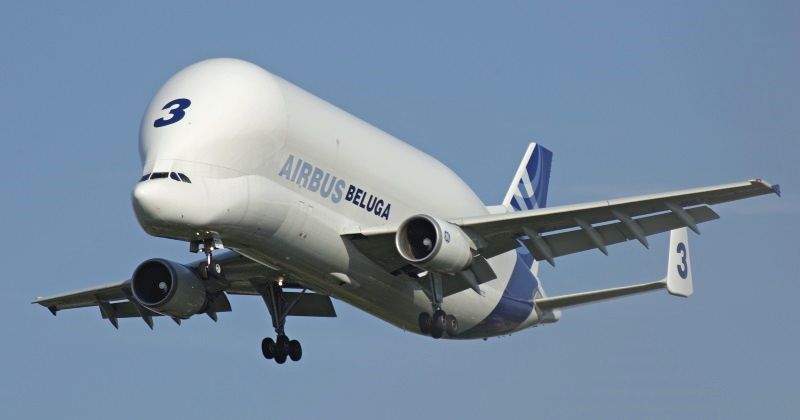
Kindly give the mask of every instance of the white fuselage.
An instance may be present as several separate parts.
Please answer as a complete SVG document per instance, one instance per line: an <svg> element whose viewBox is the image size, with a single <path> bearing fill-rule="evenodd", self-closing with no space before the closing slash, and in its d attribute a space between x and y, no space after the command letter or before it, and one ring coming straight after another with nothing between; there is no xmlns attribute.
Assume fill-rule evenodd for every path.
<svg viewBox="0 0 800 420"><path fill-rule="evenodd" d="M487 214L486 206L464 182L446 166L430 156L255 65L235 59L214 59L195 64L174 75L155 95L142 120L140 139L143 173L178 172L189 176L191 184L161 178L137 184L133 193L134 209L143 228L152 235L191 241L213 232L231 249L282 272L321 293L329 294L402 328L416 332L419 312L431 310L431 303L417 281L394 276L361 254L341 233L360 228L399 224L413 214L427 214L444 220ZM480 286L483 296L470 289L445 297L442 308L458 317L465 338L483 337L508 333L540 322L532 303L515 298L508 309L516 314L508 321L500 307L504 294L508 297L510 279L520 270L518 253L512 251L489 260L498 278ZM343 286L342 275L353 281ZM539 286L530 274L536 292Z"/></svg>

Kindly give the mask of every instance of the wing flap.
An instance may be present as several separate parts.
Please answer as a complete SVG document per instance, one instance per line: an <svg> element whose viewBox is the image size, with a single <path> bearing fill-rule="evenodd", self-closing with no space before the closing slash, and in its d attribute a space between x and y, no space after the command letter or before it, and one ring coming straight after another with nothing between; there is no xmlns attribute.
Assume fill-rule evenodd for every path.
<svg viewBox="0 0 800 420"><path fill-rule="evenodd" d="M325 317L336 317L336 313L330 297L329 296L313 293L287 292L282 292L288 301L292 301L297 298L299 298L288 313L289 316Z"/></svg>
<svg viewBox="0 0 800 420"><path fill-rule="evenodd" d="M152 311L146 308L142 307L137 308L137 305L129 301L123 301L125 302L110 303L109 305L114 318L138 318L142 316L139 310L144 311L145 316L163 316L163 315ZM101 315L103 319L110 319L106 311L101 309Z"/></svg>
<svg viewBox="0 0 800 420"><path fill-rule="evenodd" d="M367 236L360 233L350 235L351 242L359 252L367 256L374 262L390 273L400 273L409 263L402 258L396 249L395 244L395 230L389 231L391 232Z"/></svg>
<svg viewBox="0 0 800 420"><path fill-rule="evenodd" d="M111 303L109 305L115 318L138 318L144 316L156 317L165 315L153 311L129 301L125 301L121 302ZM225 297L212 301L209 308L214 312L230 312L232 309L229 302ZM101 315L103 319L109 319L108 314L103 310L101 310Z"/></svg>
<svg viewBox="0 0 800 420"><path fill-rule="evenodd" d="M596 248L596 243L581 229L547 235L542 238L549 247L552 258L584 251ZM642 231L647 236L676 229L684 226L683 222L673 213L663 213L657 215L644 217L634 220ZM630 240L636 239L636 235L627 228L623 222L616 222L595 227L605 245L611 245ZM719 217L713 210L706 206L700 206L686 211L698 223L718 219ZM523 241L537 261L546 260L547 256L542 253L540 248L535 246L530 239Z"/></svg>

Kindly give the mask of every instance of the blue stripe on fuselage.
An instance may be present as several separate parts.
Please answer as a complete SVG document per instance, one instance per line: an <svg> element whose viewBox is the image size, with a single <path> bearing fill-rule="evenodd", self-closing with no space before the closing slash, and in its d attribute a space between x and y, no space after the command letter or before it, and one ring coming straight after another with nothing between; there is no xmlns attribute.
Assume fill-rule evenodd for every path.
<svg viewBox="0 0 800 420"><path fill-rule="evenodd" d="M534 296L538 288L538 281L531 271L529 263L532 264L533 259L526 247L522 246L516 250L517 254L515 263L511 276L500 300L497 305L487 317L475 326L459 334L459 338L487 337L505 334L513 331L530 316L534 308Z"/></svg>

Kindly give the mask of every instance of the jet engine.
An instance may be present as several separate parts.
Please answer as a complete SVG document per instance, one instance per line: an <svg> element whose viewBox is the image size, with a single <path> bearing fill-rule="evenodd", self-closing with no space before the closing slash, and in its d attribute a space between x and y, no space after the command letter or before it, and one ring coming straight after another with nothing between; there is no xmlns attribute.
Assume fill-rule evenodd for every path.
<svg viewBox="0 0 800 420"><path fill-rule="evenodd" d="M184 319L200 312L206 307L207 301L206 289L203 283L192 270L181 264L166 260L157 258L145 261L136 268L131 280L131 287L134 299L143 306L155 312L165 315Z"/></svg>
<svg viewBox="0 0 800 420"><path fill-rule="evenodd" d="M427 215L415 215L404 221L400 226L396 234L395 243L400 255L411 264L420 268L434 272L452 274L462 271L471 265L473 256L471 246L471 241L467 236L458 226L437 219Z"/></svg>

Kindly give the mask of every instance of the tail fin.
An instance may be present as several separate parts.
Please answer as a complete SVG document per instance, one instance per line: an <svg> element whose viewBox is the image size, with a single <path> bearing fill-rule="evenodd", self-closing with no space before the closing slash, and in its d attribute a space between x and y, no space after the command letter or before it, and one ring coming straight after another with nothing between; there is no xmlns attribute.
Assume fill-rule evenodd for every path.
<svg viewBox="0 0 800 420"><path fill-rule="evenodd" d="M551 165L553 153L542 146L535 143L530 143L514 176L502 204L507 211L520 211L546 207ZM534 276L538 277L538 264L525 246L521 244L517 252ZM540 294L545 295L540 282L538 288Z"/></svg>
<svg viewBox="0 0 800 420"><path fill-rule="evenodd" d="M549 180L553 152L535 143L531 143L527 149L503 201L503 206L512 211L520 211L546 207Z"/></svg>
<svg viewBox="0 0 800 420"><path fill-rule="evenodd" d="M666 281L668 292L673 295L687 297L693 293L691 262L688 239L688 232L685 227L679 229L671 230L670 235L669 256L668 269Z"/></svg>

